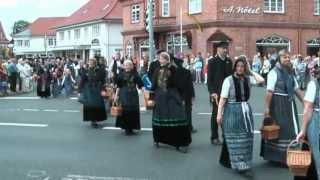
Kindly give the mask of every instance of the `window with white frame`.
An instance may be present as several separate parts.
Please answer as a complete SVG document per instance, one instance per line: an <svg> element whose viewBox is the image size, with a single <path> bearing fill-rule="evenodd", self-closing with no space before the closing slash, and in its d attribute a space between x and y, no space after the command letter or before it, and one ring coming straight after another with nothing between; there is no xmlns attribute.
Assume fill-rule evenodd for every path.
<svg viewBox="0 0 320 180"><path fill-rule="evenodd" d="M17 45L18 47L22 47L23 43L23 40L17 40Z"/></svg>
<svg viewBox="0 0 320 180"><path fill-rule="evenodd" d="M75 29L74 32L74 38L75 40L79 40L81 36L81 32L80 29Z"/></svg>
<svg viewBox="0 0 320 180"><path fill-rule="evenodd" d="M100 24L95 24L97 25L93 25L92 29L93 35L93 37L98 37L100 34Z"/></svg>
<svg viewBox="0 0 320 180"><path fill-rule="evenodd" d="M30 40L25 40L24 43L25 48L26 47L30 47Z"/></svg>
<svg viewBox="0 0 320 180"><path fill-rule="evenodd" d="M320 15L320 0L314 0L314 14L316 15Z"/></svg>
<svg viewBox="0 0 320 180"><path fill-rule="evenodd" d="M131 22L134 23L138 23L140 20L140 5L137 4L132 6L131 15Z"/></svg>
<svg viewBox="0 0 320 180"><path fill-rule="evenodd" d="M54 39L50 38L49 40L48 38L48 45L50 46L54 46ZM68 31L68 33L69 33L69 32Z"/></svg>
<svg viewBox="0 0 320 180"><path fill-rule="evenodd" d="M283 3L286 1L282 0L264 0L264 12L267 13L284 13L285 4Z"/></svg>
<svg viewBox="0 0 320 180"><path fill-rule="evenodd" d="M64 39L64 32L59 32L59 38L62 42Z"/></svg>
<svg viewBox="0 0 320 180"><path fill-rule="evenodd" d="M202 0L189 0L189 14L194 14L203 12L202 11Z"/></svg>
<svg viewBox="0 0 320 180"><path fill-rule="evenodd" d="M84 37L86 41L89 37L88 27L85 27L84 30Z"/></svg>
<svg viewBox="0 0 320 180"><path fill-rule="evenodd" d="M69 29L68 34L68 40L71 40L71 31Z"/></svg>
<svg viewBox="0 0 320 180"><path fill-rule="evenodd" d="M162 0L162 16L165 17L169 17L170 15L170 0Z"/></svg>

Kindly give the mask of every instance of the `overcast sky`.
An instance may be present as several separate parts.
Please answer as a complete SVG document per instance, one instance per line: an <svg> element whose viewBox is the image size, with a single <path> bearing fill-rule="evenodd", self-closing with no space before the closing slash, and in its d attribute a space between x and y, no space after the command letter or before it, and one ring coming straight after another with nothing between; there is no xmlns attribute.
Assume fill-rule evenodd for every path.
<svg viewBox="0 0 320 180"><path fill-rule="evenodd" d="M26 20L32 22L39 17L56 17L67 16L71 15L74 11L78 9L87 2L90 0L0 0L0 21L1 21L6 34L10 40L9 34L11 33L14 22L18 20Z"/></svg>

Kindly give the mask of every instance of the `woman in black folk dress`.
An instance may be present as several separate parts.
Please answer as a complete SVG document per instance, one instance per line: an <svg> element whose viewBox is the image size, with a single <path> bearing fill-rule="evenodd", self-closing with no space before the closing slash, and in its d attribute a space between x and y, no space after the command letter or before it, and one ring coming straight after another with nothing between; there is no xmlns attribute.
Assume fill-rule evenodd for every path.
<svg viewBox="0 0 320 180"><path fill-rule="evenodd" d="M44 65L41 65L38 70L37 73L38 78L37 81L37 96L41 97L42 98L47 98L51 96L50 86L52 77L51 76L49 69L49 68Z"/></svg>
<svg viewBox="0 0 320 180"><path fill-rule="evenodd" d="M185 115L184 101L183 101L182 97L184 89L178 83L181 78L182 77L178 77L177 68L174 64L170 63L170 57L168 53L164 52L160 54L159 62L161 66L155 70L153 77L151 89L154 93L155 106L153 110L152 124L153 128L153 135L155 144L158 148L160 142L161 143L171 145L177 148L180 152L187 153L188 147L192 141L190 132L189 127L189 123Z"/></svg>
<svg viewBox="0 0 320 180"><path fill-rule="evenodd" d="M115 101L119 101L123 109L122 115L117 117L116 123L116 127L119 127L125 130L126 135L133 135L135 130L140 130L140 114L139 97L137 87L140 89L143 87L143 83L137 72L134 68L133 62L127 59L124 63L124 72L121 72L117 78L116 82L117 86L117 89L115 97Z"/></svg>
<svg viewBox="0 0 320 180"><path fill-rule="evenodd" d="M81 78L80 87L80 100L83 105L83 115L84 121L91 121L91 123L92 127L97 128L98 126L97 122L100 122L106 120L107 118L104 99L101 95L101 91L103 87L104 83L105 85L104 69L98 67L97 65L97 61L94 59L90 59L89 62L89 68L84 71Z"/></svg>

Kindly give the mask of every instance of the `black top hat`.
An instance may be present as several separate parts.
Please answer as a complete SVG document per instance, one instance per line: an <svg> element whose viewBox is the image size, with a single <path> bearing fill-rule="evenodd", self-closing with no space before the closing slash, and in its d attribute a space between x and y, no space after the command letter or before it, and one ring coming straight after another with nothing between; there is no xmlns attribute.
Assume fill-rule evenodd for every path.
<svg viewBox="0 0 320 180"><path fill-rule="evenodd" d="M223 41L218 43L217 42L217 47L227 48L229 44L228 43L228 42Z"/></svg>

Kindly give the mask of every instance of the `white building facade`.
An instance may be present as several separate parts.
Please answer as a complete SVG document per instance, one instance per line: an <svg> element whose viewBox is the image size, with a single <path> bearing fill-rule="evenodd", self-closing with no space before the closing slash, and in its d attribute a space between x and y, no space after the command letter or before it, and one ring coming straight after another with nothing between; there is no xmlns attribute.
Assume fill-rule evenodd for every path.
<svg viewBox="0 0 320 180"><path fill-rule="evenodd" d="M122 32L122 21L98 20L99 21L94 21L76 24L68 26L58 27L56 30L57 43L54 49L56 56L66 57L65 56L78 58L86 60L93 57L98 56L104 57L109 60L116 52L122 52L123 43Z"/></svg>
<svg viewBox="0 0 320 180"><path fill-rule="evenodd" d="M29 58L42 57L40 58L54 57L54 53L53 51L55 47L56 43L56 37L54 36L33 36L30 31L31 30L27 30L25 31L20 33L14 36L14 44L13 51L16 56L21 56Z"/></svg>

